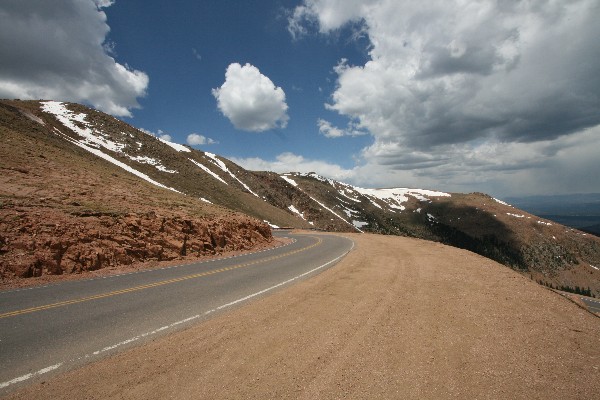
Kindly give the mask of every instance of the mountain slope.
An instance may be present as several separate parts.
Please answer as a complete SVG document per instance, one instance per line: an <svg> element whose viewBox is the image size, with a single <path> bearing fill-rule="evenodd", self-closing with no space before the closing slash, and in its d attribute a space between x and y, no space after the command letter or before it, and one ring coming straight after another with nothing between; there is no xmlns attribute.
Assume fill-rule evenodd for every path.
<svg viewBox="0 0 600 400"><path fill-rule="evenodd" d="M97 156L75 142L83 139L50 114L42 112L38 102L4 102L0 103L0 132L2 139L0 149L0 276L4 283L22 277L78 273L83 271L110 268L141 262L165 261L254 248L265 245L273 240L267 225L246 215L159 186ZM150 157L169 147L113 118L94 111L96 124L104 123L107 131L119 131L126 140L137 140L148 146ZM139 172L158 179L163 172L151 165L139 163Z"/></svg>
<svg viewBox="0 0 600 400"><path fill-rule="evenodd" d="M166 213L184 219L190 216L229 219L235 211L276 226L344 232L368 232L416 237L440 242L467 249L498 261L543 283L573 289L588 289L600 296L600 239L527 213L481 193L462 194L403 188L375 189L360 188L312 174L260 172L249 171L222 157L156 138L110 116L80 105L47 101L1 101L2 129L8 140L3 141L3 181L4 213L9 208L16 210L19 196L25 196L28 202L48 204L50 200L68 216L104 218L128 214ZM10 225L4 216L4 233L17 231L24 226L13 211ZM214 251L216 242L206 239L194 245L197 253L199 248ZM5 237L1 245L4 252L15 252L13 237L10 246ZM156 225L153 217L147 222L140 221L138 225L147 225L146 231L152 231ZM46 267L35 269L30 274L61 272ZM165 245L155 242L153 260ZM61 196L45 195L45 191L61 190ZM180 233L187 228L177 225Z"/></svg>
<svg viewBox="0 0 600 400"><path fill-rule="evenodd" d="M344 222L336 228L347 231L351 230L407 236L436 241L476 252L521 272L541 283L574 291L581 291L589 288L592 294L600 295L600 239L591 235L532 215L482 193L461 194L436 192L428 190L399 188L391 189L366 189L356 187L312 174L285 174L281 176L289 185L313 199L313 203L329 211L330 219ZM311 211L293 197L287 198L299 213L311 216ZM314 225L320 227L323 222L318 220Z"/></svg>

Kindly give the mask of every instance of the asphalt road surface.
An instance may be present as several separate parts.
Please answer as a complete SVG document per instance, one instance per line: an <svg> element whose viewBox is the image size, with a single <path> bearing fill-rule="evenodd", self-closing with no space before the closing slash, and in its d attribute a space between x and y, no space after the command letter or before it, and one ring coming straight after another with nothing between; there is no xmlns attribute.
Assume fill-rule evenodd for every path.
<svg viewBox="0 0 600 400"><path fill-rule="evenodd" d="M580 297L581 300L585 303L588 308L588 310L594 313L600 313L600 300L596 300L585 297Z"/></svg>
<svg viewBox="0 0 600 400"><path fill-rule="evenodd" d="M283 232L276 235L292 237L295 241L288 245L274 249L230 258L80 281L65 282L42 287L0 292L0 394L6 393L24 384L42 380L50 375L70 369L211 317L226 310L329 268L354 247L351 240L339 236L314 234L298 235Z"/></svg>

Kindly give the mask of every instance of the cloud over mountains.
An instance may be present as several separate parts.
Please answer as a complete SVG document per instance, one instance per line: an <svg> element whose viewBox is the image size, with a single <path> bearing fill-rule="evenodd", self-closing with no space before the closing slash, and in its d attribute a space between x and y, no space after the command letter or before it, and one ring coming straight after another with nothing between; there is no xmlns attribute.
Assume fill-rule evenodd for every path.
<svg viewBox="0 0 600 400"><path fill-rule="evenodd" d="M243 66L238 63L233 63L228 66L225 76L225 81L221 87L213 90L213 95L216 99L219 110L228 118L237 129L248 131L259 132L276 128L285 128L288 120L286 98L282 88L277 86L266 76L260 73L259 69L248 63Z"/></svg>
<svg viewBox="0 0 600 400"><path fill-rule="evenodd" d="M472 179L477 172L486 170L489 179L504 180L508 174L526 173L525 181L537 179L535 164L560 165L560 155L577 148L588 163L588 168L600 168L599 161L587 157L586 146L600 146L600 138L584 131L600 125L600 44L600 25L596 21L600 5L597 0L510 2L485 1L475 2L447 1L443 2L306 0L290 14L288 29L299 40L317 29L319 34L330 35L345 26L352 26L367 36L370 42L369 61L362 65L351 65L344 59L334 68L338 83L326 107L346 117L359 128L368 130L375 141L361 153L366 169L382 171L387 179L417 181L422 177L432 176L441 179L445 173L457 185L465 175ZM323 133L331 137L342 137L340 129L319 122ZM569 145L567 137L577 137L583 140Z"/></svg>
<svg viewBox="0 0 600 400"><path fill-rule="evenodd" d="M0 98L43 99L52 99L88 103L101 110L117 116L131 116L130 110L139 106L137 99L145 95L149 80L147 74L117 62L111 54L111 44L105 41L109 30L103 8L111 5L113 1L105 0L88 1L64 0L58 5L54 2L42 0L3 0L0 4Z"/></svg>

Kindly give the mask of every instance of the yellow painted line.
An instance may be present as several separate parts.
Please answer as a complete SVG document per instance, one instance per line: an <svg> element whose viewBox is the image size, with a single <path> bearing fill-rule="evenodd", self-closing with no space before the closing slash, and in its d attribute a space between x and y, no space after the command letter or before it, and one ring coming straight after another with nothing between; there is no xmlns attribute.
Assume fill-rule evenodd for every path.
<svg viewBox="0 0 600 400"><path fill-rule="evenodd" d="M0 319L26 314L58 307L90 301L143 290L166 285L183 281L203 277L237 269L243 268L262 263L282 258L302 252L318 246L322 243L322 239L316 237L317 242L306 247L288 252L283 254L262 259L250 262L189 275L181 277L157 282L133 287L95 295L76 299L67 300L59 302L5 313L0 315Z"/></svg>

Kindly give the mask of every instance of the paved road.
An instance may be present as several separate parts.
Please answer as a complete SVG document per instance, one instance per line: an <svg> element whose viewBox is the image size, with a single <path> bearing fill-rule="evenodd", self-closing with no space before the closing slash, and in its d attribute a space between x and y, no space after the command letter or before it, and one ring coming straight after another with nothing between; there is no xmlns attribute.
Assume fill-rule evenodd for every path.
<svg viewBox="0 0 600 400"><path fill-rule="evenodd" d="M588 308L588 310L594 313L600 313L600 300L597 300L585 297L580 297L581 300L585 303Z"/></svg>
<svg viewBox="0 0 600 400"><path fill-rule="evenodd" d="M31 289L0 292L0 395L26 383L43 379L54 373L67 370L158 336L211 317L227 309L316 273L332 265L353 247L352 240L332 235L294 235L284 232L277 235L292 237L296 241L281 248L231 258L83 281L67 282Z"/></svg>

